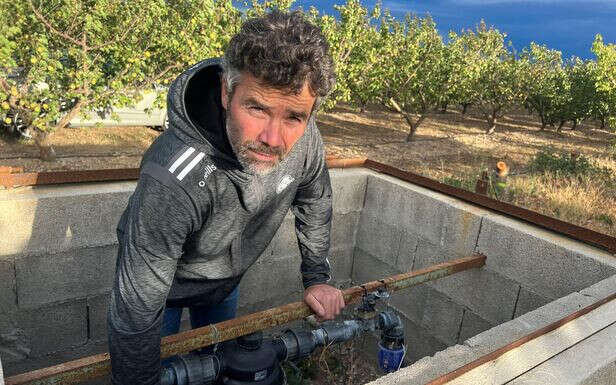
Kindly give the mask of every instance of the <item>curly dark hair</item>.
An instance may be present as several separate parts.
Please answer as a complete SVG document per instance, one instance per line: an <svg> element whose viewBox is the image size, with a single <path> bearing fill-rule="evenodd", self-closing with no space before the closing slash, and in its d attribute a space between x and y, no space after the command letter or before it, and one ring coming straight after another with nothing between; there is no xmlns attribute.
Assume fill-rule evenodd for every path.
<svg viewBox="0 0 616 385"><path fill-rule="evenodd" d="M267 85L299 94L306 81L316 99L313 111L317 110L319 106L332 89L335 82L335 77L333 61L329 52L329 44L318 27L308 22L301 11L288 13L275 10L263 16L250 19L244 22L240 30L231 40L225 52L223 66L230 98L242 72L248 72Z"/></svg>

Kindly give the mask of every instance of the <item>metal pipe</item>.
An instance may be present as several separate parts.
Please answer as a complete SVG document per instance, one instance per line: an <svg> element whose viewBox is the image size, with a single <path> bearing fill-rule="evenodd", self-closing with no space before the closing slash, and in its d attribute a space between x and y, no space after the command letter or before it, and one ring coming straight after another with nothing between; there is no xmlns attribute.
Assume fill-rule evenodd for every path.
<svg viewBox="0 0 616 385"><path fill-rule="evenodd" d="M188 352L199 348L239 337L250 333L284 324L306 317L314 313L304 302L295 302L289 304L200 328L187 331L163 338L161 345L161 358ZM380 288L393 292L450 275L455 273L473 268L481 268L485 263L486 256L478 254L427 267L423 269L389 277L382 280L374 281L344 290L343 294L346 305L358 302L364 294L375 291ZM104 353L17 375L6 379L6 385L37 384L74 384L109 374L111 369L109 354Z"/></svg>

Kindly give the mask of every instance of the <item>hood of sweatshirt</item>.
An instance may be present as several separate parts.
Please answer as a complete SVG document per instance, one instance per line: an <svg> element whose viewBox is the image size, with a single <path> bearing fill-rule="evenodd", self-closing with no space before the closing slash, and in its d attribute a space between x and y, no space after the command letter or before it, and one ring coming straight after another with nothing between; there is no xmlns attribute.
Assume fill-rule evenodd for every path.
<svg viewBox="0 0 616 385"><path fill-rule="evenodd" d="M221 103L221 78L222 68L220 58L203 60L192 66L178 77L170 86L167 97L169 128L178 138L203 152L212 156L225 164L226 169L241 171L242 167L232 149L225 129L225 111Z"/></svg>

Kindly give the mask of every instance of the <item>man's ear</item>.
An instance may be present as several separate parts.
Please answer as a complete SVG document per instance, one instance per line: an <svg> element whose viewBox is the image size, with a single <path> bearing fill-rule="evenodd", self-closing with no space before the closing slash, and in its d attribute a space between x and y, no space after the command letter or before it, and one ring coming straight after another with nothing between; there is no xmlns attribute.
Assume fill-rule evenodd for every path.
<svg viewBox="0 0 616 385"><path fill-rule="evenodd" d="M225 77L222 73L221 76L221 102L222 106L226 111L228 108L228 100L227 85Z"/></svg>

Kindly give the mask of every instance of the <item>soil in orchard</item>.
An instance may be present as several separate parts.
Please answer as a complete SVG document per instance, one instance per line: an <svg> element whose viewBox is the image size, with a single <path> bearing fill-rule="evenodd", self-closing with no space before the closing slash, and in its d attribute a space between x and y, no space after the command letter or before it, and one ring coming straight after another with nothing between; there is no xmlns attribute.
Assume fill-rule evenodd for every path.
<svg viewBox="0 0 616 385"><path fill-rule="evenodd" d="M345 157L365 157L442 181L458 179L479 173L481 169L492 170L497 161L505 161L511 168L512 178L523 177L527 172L526 168L536 152L548 146L567 152L582 154L600 166L608 168L616 176L616 132L597 128L595 124L581 124L575 131L566 126L559 135L552 127L540 132L539 120L523 111L509 114L500 120L495 133L491 135L484 134L486 123L474 110L464 115L459 110L451 109L445 113L433 112L419 127L414 141L406 142L408 127L401 115L376 107L369 107L364 113L343 104L331 112L318 114L318 124L324 139L328 156ZM22 167L27 171L39 171L138 167L143 152L159 133L147 127L102 127L98 128L67 128L51 135L58 158L55 163L43 162L37 158L38 151L32 142L0 136L0 165ZM570 193L571 197L549 197L545 192L529 192L509 201L545 214L608 234L616 236L616 208L601 212L602 208L616 207L616 200L598 190L596 197L582 196L577 192ZM593 199L597 201L593 208L586 208ZM556 199L564 200L564 203L552 203ZM536 190L534 183L529 189Z"/></svg>

